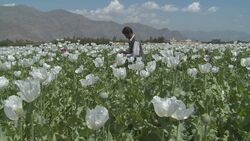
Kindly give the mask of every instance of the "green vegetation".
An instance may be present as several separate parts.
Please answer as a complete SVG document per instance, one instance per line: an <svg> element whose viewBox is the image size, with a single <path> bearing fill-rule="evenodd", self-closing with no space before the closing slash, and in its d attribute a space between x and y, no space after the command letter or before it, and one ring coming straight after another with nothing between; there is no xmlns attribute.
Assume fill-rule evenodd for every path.
<svg viewBox="0 0 250 141"><path fill-rule="evenodd" d="M52 43L56 43L61 42L70 41L71 43L75 43L79 42L81 44L87 44L91 43L102 44L109 44L110 40L111 39L103 38L85 38L75 37L71 38L69 37L65 37L67 38L63 38L63 41L55 40L52 41Z"/></svg>
<svg viewBox="0 0 250 141"><path fill-rule="evenodd" d="M145 42L154 43L162 43L169 42L171 41L167 40L162 36L153 38L151 35L150 38L146 40L145 41Z"/></svg>
<svg viewBox="0 0 250 141"><path fill-rule="evenodd" d="M229 43L233 43L236 41L223 41L220 39L211 39L213 40L206 42L202 42L205 43L218 44L225 44ZM250 42L238 40L235 42L240 43L248 43Z"/></svg>
<svg viewBox="0 0 250 141"><path fill-rule="evenodd" d="M76 43L78 42L81 44L85 44L96 43L97 45L100 44L108 44L112 41L113 42L126 42L128 41L124 38L125 39L118 39L115 35L112 39L104 38L89 38L73 37L74 38L67 37L62 39L64 40L60 40L56 39L51 41L53 43L63 42L68 41L72 43ZM45 42L37 42L28 40L24 40L20 39L21 40L14 40L6 39L0 41L0 47L13 46L23 46L30 45L37 46L43 43ZM170 43L170 40L165 39L163 36L158 37L154 37L150 36L150 38L142 41L144 43ZM220 39L213 39L207 42L203 42L201 43L216 44L222 44L233 43L236 41L224 41ZM238 40L237 43L248 43L250 42Z"/></svg>
<svg viewBox="0 0 250 141"><path fill-rule="evenodd" d="M0 46L22 46L34 44L34 42L33 41L25 40L11 40L8 39L0 41Z"/></svg>

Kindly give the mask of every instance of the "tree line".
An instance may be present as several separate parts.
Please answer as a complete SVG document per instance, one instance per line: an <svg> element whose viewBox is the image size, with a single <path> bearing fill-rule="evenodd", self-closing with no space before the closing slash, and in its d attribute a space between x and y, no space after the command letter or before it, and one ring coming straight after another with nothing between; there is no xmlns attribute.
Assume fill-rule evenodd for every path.
<svg viewBox="0 0 250 141"><path fill-rule="evenodd" d="M56 43L60 42L69 41L72 43L88 44L92 43L101 44L110 44L110 42L127 42L127 40L125 39L117 39L115 35L112 39L104 38L90 38L72 37L67 37L59 40L57 39L51 41L52 43ZM0 47L7 46L22 46L31 45L36 46L44 43L46 42L37 42L29 40L14 40L7 39L0 41ZM150 37L149 39L143 40L141 41L144 43L170 43L170 40L167 40L162 36L158 37ZM221 44L229 43L233 43L236 41L223 41L220 39L213 39L207 42L202 42L202 43ZM238 40L237 43L249 43L247 42Z"/></svg>
<svg viewBox="0 0 250 141"><path fill-rule="evenodd" d="M90 38L72 37L68 37L61 39L55 39L50 42L55 43L67 41L70 41L72 43L88 44L92 43L101 44L110 44L110 42L127 42L127 40L125 39L117 39L117 38L115 35L112 39L104 38ZM46 42L39 42L28 40L15 40L5 39L0 41L0 46L17 46L34 45L39 45L44 43ZM169 42L169 40L167 40L162 36L158 37L154 37L156 38L150 37L149 39L141 41L144 43L150 42L151 43L160 43Z"/></svg>
<svg viewBox="0 0 250 141"><path fill-rule="evenodd" d="M34 43L35 42L28 40L12 40L6 39L1 41L0 42L0 46L18 46L33 45Z"/></svg>
<svg viewBox="0 0 250 141"><path fill-rule="evenodd" d="M224 41L220 39L213 39L207 42L203 42L201 43L215 44L224 44L231 43L231 44L236 42L237 43L250 43L247 41L238 40L236 41Z"/></svg>

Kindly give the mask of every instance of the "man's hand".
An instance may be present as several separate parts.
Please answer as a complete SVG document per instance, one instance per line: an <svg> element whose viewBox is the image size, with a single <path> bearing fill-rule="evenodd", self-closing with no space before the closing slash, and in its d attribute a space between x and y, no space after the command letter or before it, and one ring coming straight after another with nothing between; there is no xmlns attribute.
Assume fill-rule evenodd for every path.
<svg viewBox="0 0 250 141"><path fill-rule="evenodd" d="M129 53L126 51L121 51L118 53L127 54Z"/></svg>
<svg viewBox="0 0 250 141"><path fill-rule="evenodd" d="M119 54L123 54L124 57L128 55L126 54L130 54L126 51L120 51Z"/></svg>

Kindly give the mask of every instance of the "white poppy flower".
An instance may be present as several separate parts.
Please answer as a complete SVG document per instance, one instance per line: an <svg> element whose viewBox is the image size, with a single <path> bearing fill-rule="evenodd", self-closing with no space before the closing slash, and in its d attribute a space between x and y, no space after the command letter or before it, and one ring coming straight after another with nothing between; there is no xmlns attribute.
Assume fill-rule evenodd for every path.
<svg viewBox="0 0 250 141"><path fill-rule="evenodd" d="M168 57L164 57L162 58L162 62L167 63L167 66L170 68L176 68L177 66L180 62L179 57L175 57L172 56Z"/></svg>
<svg viewBox="0 0 250 141"><path fill-rule="evenodd" d="M212 67L213 66L209 63L205 63L207 64L201 64L203 65L199 64L199 66L198 64L200 72L203 73L209 73L211 71Z"/></svg>
<svg viewBox="0 0 250 141"><path fill-rule="evenodd" d="M94 74L90 74L86 76L85 79L83 79L79 80L82 86L84 87L92 85L96 83L99 79L99 77L97 76L92 75Z"/></svg>
<svg viewBox="0 0 250 141"><path fill-rule="evenodd" d="M182 120L186 119L194 112L194 108L193 105L189 108L187 110L185 105L181 100L177 100L176 102L178 105L178 107L175 112L171 115L171 117L176 119L178 120Z"/></svg>
<svg viewBox="0 0 250 141"><path fill-rule="evenodd" d="M123 79L126 78L126 74L127 76L126 72L126 68L114 68L113 66L112 71L113 69L113 73L115 77Z"/></svg>
<svg viewBox="0 0 250 141"><path fill-rule="evenodd" d="M230 64L227 66L231 69L235 68L233 67L235 66Z"/></svg>
<svg viewBox="0 0 250 141"><path fill-rule="evenodd" d="M191 58L193 60L200 58L201 58L201 55L200 55L194 54L196 55L192 55Z"/></svg>
<svg viewBox="0 0 250 141"><path fill-rule="evenodd" d="M54 73L48 72L46 80L42 82L42 85L47 85L51 82L56 78L56 75Z"/></svg>
<svg viewBox="0 0 250 141"><path fill-rule="evenodd" d="M217 60L222 59L222 56L215 56L213 57Z"/></svg>
<svg viewBox="0 0 250 141"><path fill-rule="evenodd" d="M24 113L22 103L22 99L20 97L13 95L9 97L8 98L8 99L4 101L4 111L7 117L12 120L18 120L18 118L22 116Z"/></svg>
<svg viewBox="0 0 250 141"><path fill-rule="evenodd" d="M8 55L7 58L7 60L12 62L15 61L15 57L12 55Z"/></svg>
<svg viewBox="0 0 250 141"><path fill-rule="evenodd" d="M93 59L93 63L95 64L95 67L102 67L104 63L104 57L100 58L96 58L94 61Z"/></svg>
<svg viewBox="0 0 250 141"><path fill-rule="evenodd" d="M87 124L87 127L94 130L97 130L104 126L104 125L107 121L109 119L109 115L108 111L105 107L101 106L99 106L99 105L94 108L96 109L87 109L86 115L85 119Z"/></svg>
<svg viewBox="0 0 250 141"><path fill-rule="evenodd" d="M148 62L146 68L147 71L151 73L155 71L156 67L156 61L150 61L152 62Z"/></svg>
<svg viewBox="0 0 250 141"><path fill-rule="evenodd" d="M219 71L219 67L213 66L211 70L213 73L218 73Z"/></svg>
<svg viewBox="0 0 250 141"><path fill-rule="evenodd" d="M124 57L123 54L117 54L116 59L115 61L117 66L123 65L126 61L127 57Z"/></svg>
<svg viewBox="0 0 250 141"><path fill-rule="evenodd" d="M1 76L0 79L0 90L3 89L8 86L9 82L9 80L3 76Z"/></svg>
<svg viewBox="0 0 250 141"><path fill-rule="evenodd" d="M152 56L156 62L157 61L158 61L162 59L162 57L157 54L153 54Z"/></svg>
<svg viewBox="0 0 250 141"><path fill-rule="evenodd" d="M19 77L21 75L21 71L14 71L13 75L14 73L14 76Z"/></svg>
<svg viewBox="0 0 250 141"><path fill-rule="evenodd" d="M40 67L41 66L45 63L45 59L41 59L39 62Z"/></svg>
<svg viewBox="0 0 250 141"><path fill-rule="evenodd" d="M168 117L172 115L176 110L178 108L178 104L176 103L176 99L175 97L169 98L161 98L158 96L154 96L152 100L150 101L153 103L154 109L156 113L159 117Z"/></svg>
<svg viewBox="0 0 250 141"><path fill-rule="evenodd" d="M48 69L52 68L51 67L49 64L45 63L43 63L43 68Z"/></svg>
<svg viewBox="0 0 250 141"><path fill-rule="evenodd" d="M102 92L98 95L103 99L107 99L109 95L109 93L107 92Z"/></svg>
<svg viewBox="0 0 250 141"><path fill-rule="evenodd" d="M69 54L69 60L72 62L77 62L79 54Z"/></svg>
<svg viewBox="0 0 250 141"><path fill-rule="evenodd" d="M190 68L187 70L187 74L191 76L192 77L196 77L198 70L195 68Z"/></svg>
<svg viewBox="0 0 250 141"><path fill-rule="evenodd" d="M166 57L173 56L173 50L161 50L160 53L162 56Z"/></svg>
<svg viewBox="0 0 250 141"><path fill-rule="evenodd" d="M16 83L15 84L19 87L20 92L17 93L23 100L29 103L35 100L40 94L41 89L40 88L40 82L37 80L18 80L14 82Z"/></svg>
<svg viewBox="0 0 250 141"><path fill-rule="evenodd" d="M140 61L137 60L134 64L132 64L128 65L129 70L130 69L139 71L143 69L144 67L144 62Z"/></svg>
<svg viewBox="0 0 250 141"><path fill-rule="evenodd" d="M242 58L241 61L241 66L246 67L249 71L250 69L250 57L246 58Z"/></svg>
<svg viewBox="0 0 250 141"><path fill-rule="evenodd" d="M58 66L56 66L52 68L51 71L52 73L56 75L59 74L62 69L62 67Z"/></svg>
<svg viewBox="0 0 250 141"><path fill-rule="evenodd" d="M21 59L19 63L25 67L29 67L33 65L34 63L35 62L31 59L26 59L26 58L22 60Z"/></svg>
<svg viewBox="0 0 250 141"><path fill-rule="evenodd" d="M232 63L233 62L237 61L237 58L233 57L234 58L231 58Z"/></svg>
<svg viewBox="0 0 250 141"><path fill-rule="evenodd" d="M7 61L7 62L0 64L1 66L0 70L1 68L1 70L6 71L11 69L12 63Z"/></svg>
<svg viewBox="0 0 250 141"><path fill-rule="evenodd" d="M39 80L41 82L45 81L47 79L48 75L48 73L46 69L44 68L32 68L32 70L29 74L35 79Z"/></svg>
<svg viewBox="0 0 250 141"><path fill-rule="evenodd" d="M83 72L83 65L80 65L79 68L78 67L75 71L76 74L79 74Z"/></svg>
<svg viewBox="0 0 250 141"><path fill-rule="evenodd" d="M134 57L128 57L127 60L129 63L133 63L135 59Z"/></svg>
<svg viewBox="0 0 250 141"><path fill-rule="evenodd" d="M145 70L141 70L140 72L140 76L145 77L145 78L149 76L150 74L151 73Z"/></svg>
<svg viewBox="0 0 250 141"><path fill-rule="evenodd" d="M231 50L231 52L234 57L238 56L239 52L238 50Z"/></svg>

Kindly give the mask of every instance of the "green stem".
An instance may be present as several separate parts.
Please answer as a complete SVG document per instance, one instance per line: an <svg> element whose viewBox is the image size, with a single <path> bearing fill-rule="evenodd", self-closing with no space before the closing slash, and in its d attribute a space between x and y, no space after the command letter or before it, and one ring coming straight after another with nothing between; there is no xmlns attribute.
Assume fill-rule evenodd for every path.
<svg viewBox="0 0 250 141"><path fill-rule="evenodd" d="M207 75L205 73L205 75L204 78L205 76L204 81L205 79L204 84L204 90L205 100L206 104L205 102L206 110L207 114L208 112L208 97L206 93L207 83Z"/></svg>
<svg viewBox="0 0 250 141"><path fill-rule="evenodd" d="M95 129L95 141L97 141L97 131Z"/></svg>
<svg viewBox="0 0 250 141"><path fill-rule="evenodd" d="M108 126L107 132L106 136L107 134L107 139L106 137L107 141L109 141L109 137L110 129L110 123Z"/></svg>
<svg viewBox="0 0 250 141"><path fill-rule="evenodd" d="M172 95L176 94L175 93L176 81L176 79L177 75L176 77L177 71L176 69L172 70L174 71L173 75L172 86Z"/></svg>
<svg viewBox="0 0 250 141"><path fill-rule="evenodd" d="M33 116L33 112L32 111L31 118L31 133L32 141L34 141L34 127L33 120L34 120Z"/></svg>
<svg viewBox="0 0 250 141"><path fill-rule="evenodd" d="M22 117L19 121L19 125L20 135L21 141L23 141L23 134L22 121Z"/></svg>
<svg viewBox="0 0 250 141"><path fill-rule="evenodd" d="M178 121L178 123L176 135L176 141L180 140L179 139L179 131L180 121Z"/></svg>
<svg viewBox="0 0 250 141"><path fill-rule="evenodd" d="M160 94L162 94L164 85L164 81L163 77L164 79L163 75L164 65L163 67L161 63L159 67L160 69L160 76L159 74L160 79L159 77L161 87L160 88Z"/></svg>
<svg viewBox="0 0 250 141"><path fill-rule="evenodd" d="M41 118L40 120L42 121L40 121L42 126L44 121L43 120L44 110L45 112L44 103L44 97L42 91L40 96L41 97L40 100L40 109L41 109L40 113L41 115L40 114Z"/></svg>
<svg viewBox="0 0 250 141"><path fill-rule="evenodd" d="M106 140L106 138L105 134L107 134L105 128L106 127L102 127L102 139L105 140Z"/></svg>
<svg viewBox="0 0 250 141"><path fill-rule="evenodd" d="M33 115L34 117L33 112L33 103L32 101L29 105L29 114L28 112L29 116L28 118L30 119L30 140L33 141L34 141L34 128L33 119L34 121Z"/></svg>
<svg viewBox="0 0 250 141"><path fill-rule="evenodd" d="M162 137L161 141L164 141L164 130L163 128Z"/></svg>
<svg viewBox="0 0 250 141"><path fill-rule="evenodd" d="M204 132L204 141L207 141L207 125L205 125L204 129L205 127Z"/></svg>
<svg viewBox="0 0 250 141"><path fill-rule="evenodd" d="M24 140L26 140L33 141L34 139L33 140L34 136L34 132L33 121L33 102L32 102L28 104L27 116L25 118L25 124L27 125L26 127L24 126L25 131L23 132L24 134Z"/></svg>
<svg viewBox="0 0 250 141"><path fill-rule="evenodd" d="M75 92L73 96L76 98L78 93L78 82L77 77L75 73L73 73L74 79L74 88ZM76 106L76 109L77 109L79 104L78 101L80 100L76 100L76 104L75 102ZM77 68L77 64L75 64L75 68ZM73 99L74 101L74 98ZM76 111L77 111L78 110L76 110Z"/></svg>

